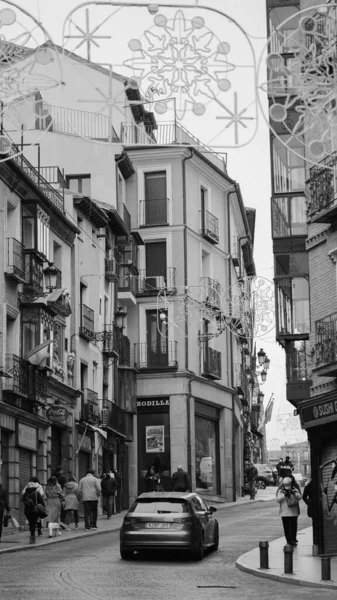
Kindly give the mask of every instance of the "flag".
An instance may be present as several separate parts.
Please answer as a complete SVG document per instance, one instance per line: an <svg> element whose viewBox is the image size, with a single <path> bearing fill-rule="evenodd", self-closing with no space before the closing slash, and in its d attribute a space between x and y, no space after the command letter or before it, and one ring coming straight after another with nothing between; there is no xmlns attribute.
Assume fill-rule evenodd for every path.
<svg viewBox="0 0 337 600"><path fill-rule="evenodd" d="M49 339L35 347L31 350L25 355L25 359L30 361L30 363L42 367L46 366L46 361L49 351L49 347L53 340Z"/></svg>
<svg viewBox="0 0 337 600"><path fill-rule="evenodd" d="M271 420L273 410L274 402L274 396L273 393L270 399L266 408L265 415L265 419L264 424L266 424L270 422Z"/></svg>

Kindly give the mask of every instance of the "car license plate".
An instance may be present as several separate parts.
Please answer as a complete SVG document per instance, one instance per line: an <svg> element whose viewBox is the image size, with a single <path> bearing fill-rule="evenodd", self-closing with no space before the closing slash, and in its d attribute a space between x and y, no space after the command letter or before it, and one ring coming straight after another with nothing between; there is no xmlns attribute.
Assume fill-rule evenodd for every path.
<svg viewBox="0 0 337 600"><path fill-rule="evenodd" d="M170 528L170 523L158 522L160 523L152 522L148 522L144 524L146 528L161 529L166 529Z"/></svg>

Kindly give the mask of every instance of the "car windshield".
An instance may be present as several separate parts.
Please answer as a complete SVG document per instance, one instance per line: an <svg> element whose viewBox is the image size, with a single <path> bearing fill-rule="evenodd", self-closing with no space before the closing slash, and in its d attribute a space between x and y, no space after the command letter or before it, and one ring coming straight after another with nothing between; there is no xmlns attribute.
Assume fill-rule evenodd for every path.
<svg viewBox="0 0 337 600"><path fill-rule="evenodd" d="M174 513L189 513L189 506L187 502L179 499L175 500L171 499L170 500L164 499L163 500L155 498L153 499L146 498L146 499L136 501L132 507L131 506L130 512L137 513L167 514Z"/></svg>

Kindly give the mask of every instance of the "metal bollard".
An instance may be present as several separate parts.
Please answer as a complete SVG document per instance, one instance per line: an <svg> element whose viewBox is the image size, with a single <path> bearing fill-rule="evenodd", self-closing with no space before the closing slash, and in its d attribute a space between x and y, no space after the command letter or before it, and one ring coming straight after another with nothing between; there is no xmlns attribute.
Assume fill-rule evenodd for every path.
<svg viewBox="0 0 337 600"><path fill-rule="evenodd" d="M268 541L261 541L260 543L259 541L260 557L260 568L263 569L269 569L269 558L268 554L269 550L269 545Z"/></svg>
<svg viewBox="0 0 337 600"><path fill-rule="evenodd" d="M293 572L293 546L287 544L287 545L284 546L284 573L288 574L292 574Z"/></svg>
<svg viewBox="0 0 337 600"><path fill-rule="evenodd" d="M322 556L321 559L321 573L322 579L323 581L327 581L331 580L331 561L330 557L326 556Z"/></svg>

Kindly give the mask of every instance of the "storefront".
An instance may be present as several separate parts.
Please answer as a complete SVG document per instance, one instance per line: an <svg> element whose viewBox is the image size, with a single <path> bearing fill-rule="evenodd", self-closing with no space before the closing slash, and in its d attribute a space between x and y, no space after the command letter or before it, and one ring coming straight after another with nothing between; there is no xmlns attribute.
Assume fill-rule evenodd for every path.
<svg viewBox="0 0 337 600"><path fill-rule="evenodd" d="M138 453L138 494L147 491L147 486L144 477L152 464L160 475L161 483L165 489L170 489L170 478L171 474L170 467L170 403L168 398L155 398L147 399L143 398L137 400Z"/></svg>
<svg viewBox="0 0 337 600"><path fill-rule="evenodd" d="M337 554L337 439L336 431L337 427L337 392L335 391L313 399L300 409L301 425L307 430L311 453L311 465L312 483L314 495L313 500L314 516L313 520L314 538L314 543L319 554Z"/></svg>
<svg viewBox="0 0 337 600"><path fill-rule="evenodd" d="M196 491L203 494L216 495L220 494L220 471L219 448L219 431L220 409L203 403L199 401L195 401L195 454L196 476Z"/></svg>

